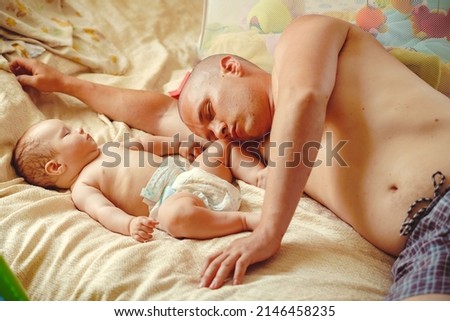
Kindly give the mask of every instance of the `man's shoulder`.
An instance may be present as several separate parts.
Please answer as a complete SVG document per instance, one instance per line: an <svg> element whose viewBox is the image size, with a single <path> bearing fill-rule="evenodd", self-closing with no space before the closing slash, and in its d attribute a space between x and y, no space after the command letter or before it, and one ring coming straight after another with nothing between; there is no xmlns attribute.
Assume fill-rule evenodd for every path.
<svg viewBox="0 0 450 321"><path fill-rule="evenodd" d="M354 27L354 25L344 20L337 18L323 15L314 14L310 14L298 17L292 21L290 25L285 29L276 47L284 46L287 49L291 47L296 43L300 45L299 41L302 42L302 40L310 42L314 40L319 43L328 42L333 42L333 39L340 39L346 36L349 30Z"/></svg>

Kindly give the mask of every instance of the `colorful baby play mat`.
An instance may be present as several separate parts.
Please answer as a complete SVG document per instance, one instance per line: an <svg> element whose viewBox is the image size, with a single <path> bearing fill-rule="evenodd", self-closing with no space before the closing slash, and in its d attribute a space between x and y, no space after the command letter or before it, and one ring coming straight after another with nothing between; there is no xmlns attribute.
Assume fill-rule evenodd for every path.
<svg viewBox="0 0 450 321"><path fill-rule="evenodd" d="M435 88L450 96L450 0L230 0L226 1L216 0L205 0L202 33L200 39L200 52L203 57L218 53L229 53L239 55L255 63L269 72L272 67L272 54L278 38L283 30L295 17L307 14L321 14L340 18L355 24L371 34L387 48L395 56Z"/></svg>

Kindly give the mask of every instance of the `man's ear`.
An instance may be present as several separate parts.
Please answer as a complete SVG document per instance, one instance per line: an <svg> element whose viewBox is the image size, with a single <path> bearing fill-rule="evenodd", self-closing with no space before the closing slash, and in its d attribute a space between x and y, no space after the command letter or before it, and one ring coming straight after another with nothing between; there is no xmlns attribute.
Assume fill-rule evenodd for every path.
<svg viewBox="0 0 450 321"><path fill-rule="evenodd" d="M58 176L63 174L66 170L67 169L66 165L62 164L57 161L53 159L52 159L45 164L45 170L48 175Z"/></svg>
<svg viewBox="0 0 450 321"><path fill-rule="evenodd" d="M222 57L220 61L221 71L222 74L230 74L238 76L242 76L242 72L243 72L241 63L239 60L232 56L227 55L227 56Z"/></svg>

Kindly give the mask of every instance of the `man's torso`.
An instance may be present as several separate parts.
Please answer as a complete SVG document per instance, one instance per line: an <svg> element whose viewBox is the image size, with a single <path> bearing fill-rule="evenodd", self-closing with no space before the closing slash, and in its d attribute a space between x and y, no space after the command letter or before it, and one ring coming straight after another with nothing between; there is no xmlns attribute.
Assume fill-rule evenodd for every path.
<svg viewBox="0 0 450 321"><path fill-rule="evenodd" d="M306 186L305 192L329 208L342 219L354 227L360 234L382 250L395 255L403 248L406 238L399 236L399 230L411 203L419 197L433 197L432 173L439 171L450 176L450 149L447 145L450 141L450 100L427 85L404 66L393 58L380 46L373 46L374 40L353 29L340 55L336 84L328 105L327 114L321 148L317 159L323 163L313 169ZM339 150L339 155L333 159L329 152L341 142L347 142ZM359 41L355 41L357 37L364 37Z"/></svg>

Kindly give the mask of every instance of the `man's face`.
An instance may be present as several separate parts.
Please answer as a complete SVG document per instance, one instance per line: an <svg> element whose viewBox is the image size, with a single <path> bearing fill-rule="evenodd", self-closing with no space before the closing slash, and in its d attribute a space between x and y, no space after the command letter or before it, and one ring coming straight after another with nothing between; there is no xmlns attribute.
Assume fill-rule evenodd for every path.
<svg viewBox="0 0 450 321"><path fill-rule="evenodd" d="M189 86L185 87L179 108L181 118L186 125L196 134L209 140L226 139L237 141L259 140L270 131L272 118L272 114L270 106L270 100L263 82L249 78L232 76L227 74L215 81L211 81L207 79L196 79Z"/></svg>

